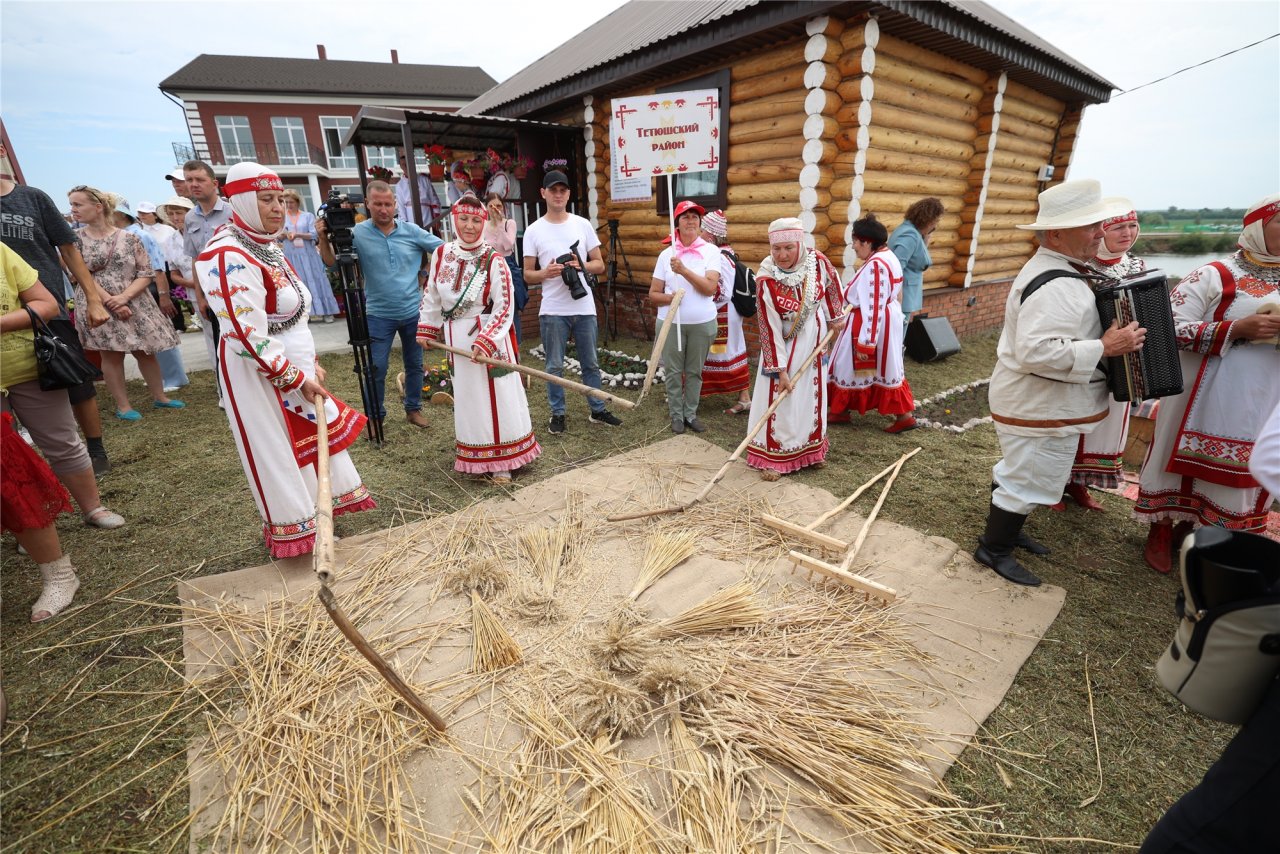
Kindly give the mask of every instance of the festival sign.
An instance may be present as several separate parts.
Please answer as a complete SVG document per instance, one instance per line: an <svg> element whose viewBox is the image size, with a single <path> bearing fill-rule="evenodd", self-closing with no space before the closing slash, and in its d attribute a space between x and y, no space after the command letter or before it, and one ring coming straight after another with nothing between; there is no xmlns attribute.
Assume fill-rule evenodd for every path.
<svg viewBox="0 0 1280 854"><path fill-rule="evenodd" d="M720 103L717 89L655 94L612 100L611 132L612 180L615 185L635 187L635 179L717 170L720 165Z"/></svg>

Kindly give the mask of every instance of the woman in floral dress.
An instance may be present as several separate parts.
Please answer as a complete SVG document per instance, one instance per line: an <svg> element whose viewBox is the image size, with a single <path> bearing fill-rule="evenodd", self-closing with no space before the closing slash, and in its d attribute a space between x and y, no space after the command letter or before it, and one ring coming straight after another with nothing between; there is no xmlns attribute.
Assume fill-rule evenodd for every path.
<svg viewBox="0 0 1280 854"><path fill-rule="evenodd" d="M85 226L76 232L76 241L87 266L100 290L100 298L112 317L107 323L91 329L83 313L77 312L77 331L84 348L100 351L105 382L116 404L115 417L127 421L138 421L142 416L130 404L124 376L124 355L132 352L153 399L153 407L160 409L181 409L184 403L168 398L164 391L161 368L154 354L178 346L178 335L147 289L153 278L152 266L142 242L136 235L114 227L111 222L112 206L110 194L81 184L68 193L73 217ZM77 304L86 304L83 285L76 283Z"/></svg>

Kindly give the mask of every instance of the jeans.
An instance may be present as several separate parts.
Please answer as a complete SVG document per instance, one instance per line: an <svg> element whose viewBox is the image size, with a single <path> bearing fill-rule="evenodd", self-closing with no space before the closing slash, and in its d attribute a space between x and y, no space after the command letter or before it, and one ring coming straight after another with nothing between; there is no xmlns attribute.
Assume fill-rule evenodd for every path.
<svg viewBox="0 0 1280 854"><path fill-rule="evenodd" d="M404 407L406 412L420 411L423 374L422 348L416 341L418 315L402 320L393 320L369 315L367 320L370 342L370 353L374 368L375 395L379 419L385 419L384 392L390 354L394 340L399 334L406 378Z"/></svg>
<svg viewBox="0 0 1280 854"><path fill-rule="evenodd" d="M584 384L596 389L601 389L601 376L596 354L597 336L597 324L595 315L576 315L572 316L544 315L539 318L540 332L546 356L546 371L558 377L563 377L563 372L566 346L571 333L575 344ZM566 410L564 387L548 383L547 388L548 401L552 415L564 415ZM604 402L593 397L587 397L591 412L598 413L606 409Z"/></svg>
<svg viewBox="0 0 1280 854"><path fill-rule="evenodd" d="M521 313L528 301L528 290L524 281L520 258L513 254L506 257L512 279L515 309L514 313L513 324L516 333L517 345L522 344L522 332Z"/></svg>
<svg viewBox="0 0 1280 854"><path fill-rule="evenodd" d="M662 359L669 415L673 419L692 420L696 417L702 389L702 371L718 329L717 321L713 319L702 323L679 324L679 350L676 330L671 330L664 344ZM661 334L662 326L665 321L658 321L656 333Z"/></svg>

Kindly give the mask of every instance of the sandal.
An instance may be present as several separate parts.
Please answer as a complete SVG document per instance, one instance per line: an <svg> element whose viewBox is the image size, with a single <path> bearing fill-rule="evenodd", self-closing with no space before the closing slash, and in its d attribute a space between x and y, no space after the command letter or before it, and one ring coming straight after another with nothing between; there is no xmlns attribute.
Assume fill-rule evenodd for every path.
<svg viewBox="0 0 1280 854"><path fill-rule="evenodd" d="M116 529L122 527L127 523L123 517L104 506L100 506L81 515L86 526L102 529Z"/></svg>
<svg viewBox="0 0 1280 854"><path fill-rule="evenodd" d="M35 623L42 622L57 615L72 603L74 596L80 585L79 580L68 556L64 554L54 561L39 565L43 583L42 592L32 607L31 622Z"/></svg>
<svg viewBox="0 0 1280 854"><path fill-rule="evenodd" d="M751 405L750 401L738 401L732 406L724 411L725 414L738 415L748 413Z"/></svg>

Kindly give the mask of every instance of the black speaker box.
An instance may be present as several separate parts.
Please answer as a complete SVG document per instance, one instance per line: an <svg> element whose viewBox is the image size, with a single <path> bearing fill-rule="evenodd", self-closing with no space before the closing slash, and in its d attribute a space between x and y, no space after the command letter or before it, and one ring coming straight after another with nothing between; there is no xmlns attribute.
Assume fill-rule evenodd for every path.
<svg viewBox="0 0 1280 854"><path fill-rule="evenodd" d="M947 318L943 317L933 317L923 314L918 314L909 323L905 337L905 346L908 355L917 362L928 362L941 359L961 351L961 346Z"/></svg>

